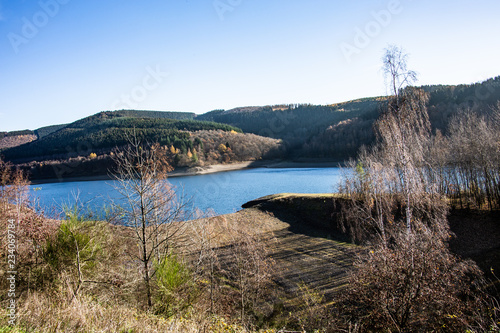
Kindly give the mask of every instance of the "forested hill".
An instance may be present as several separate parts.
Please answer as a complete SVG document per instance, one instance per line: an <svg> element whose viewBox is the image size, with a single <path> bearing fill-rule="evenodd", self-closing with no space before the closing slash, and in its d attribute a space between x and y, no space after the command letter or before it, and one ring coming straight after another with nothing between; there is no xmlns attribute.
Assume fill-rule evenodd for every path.
<svg viewBox="0 0 500 333"><path fill-rule="evenodd" d="M326 106L306 105L294 105L238 108L230 110L216 110L197 117L196 119L210 120L239 127L243 131L284 140L288 147L288 154L290 158L330 158L342 160L355 156L359 148L363 145L370 145L375 139L373 124L378 117L381 106L386 99L381 97L378 98L368 98ZM469 110L483 114L490 113L500 100L500 76L480 83L452 86L436 85L419 87L431 94L428 106L429 116L434 130L445 132L451 119L460 112Z"/></svg>
<svg viewBox="0 0 500 333"><path fill-rule="evenodd" d="M283 139L292 145L301 144L310 137L319 133L331 125L365 114L376 114L378 109L378 105L383 98L365 98L361 99L332 105L314 105L304 104L238 108L226 111L220 110L216 110L197 117L196 119L213 121L221 123L231 124L240 128L244 131L260 135Z"/></svg>
<svg viewBox="0 0 500 333"><path fill-rule="evenodd" d="M138 136L152 142L158 141L162 145L173 146L178 149L185 150L192 147L189 131L210 130L216 130L242 132L238 128L225 124L219 124L212 122L190 120L191 114L186 115L185 120L178 120L162 117L155 117L157 112L150 112L146 114L147 117L138 118L132 116L143 115L137 111L119 111L117 112L103 112L76 121L52 132L46 133L37 140L2 151L6 160L17 162L27 162L33 160L56 159L64 159L69 157L84 156L92 153L107 152L116 146L120 146L126 144L127 136L135 129Z"/></svg>
<svg viewBox="0 0 500 333"><path fill-rule="evenodd" d="M224 123L239 127L244 131L283 140L287 147L289 158L295 159L304 157L315 158L332 158L340 160L353 156L361 144L368 144L374 139L371 125L372 119L376 119L381 104L386 97L372 97L330 105L311 105L307 104L236 108L231 110L216 110L197 117L196 119L210 120L215 122ZM355 119L356 123L361 122L363 126L356 128L355 133L345 132L344 126L351 124ZM326 133L330 134L326 142L316 142L316 138L324 137Z"/></svg>

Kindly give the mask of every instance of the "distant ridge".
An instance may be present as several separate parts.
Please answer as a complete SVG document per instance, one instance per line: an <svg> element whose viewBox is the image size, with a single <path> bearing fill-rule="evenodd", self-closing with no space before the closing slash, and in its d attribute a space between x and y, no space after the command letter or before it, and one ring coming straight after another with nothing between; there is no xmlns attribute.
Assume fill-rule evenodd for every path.
<svg viewBox="0 0 500 333"><path fill-rule="evenodd" d="M141 110L127 110L123 110L111 111L104 111L105 114L111 112L124 117L152 118L167 119L183 120L194 119L196 116L196 114L192 112L168 111Z"/></svg>
<svg viewBox="0 0 500 333"><path fill-rule="evenodd" d="M40 139L63 128L67 126L69 124L62 124L58 125L53 125L39 128L33 132L37 135L38 139Z"/></svg>

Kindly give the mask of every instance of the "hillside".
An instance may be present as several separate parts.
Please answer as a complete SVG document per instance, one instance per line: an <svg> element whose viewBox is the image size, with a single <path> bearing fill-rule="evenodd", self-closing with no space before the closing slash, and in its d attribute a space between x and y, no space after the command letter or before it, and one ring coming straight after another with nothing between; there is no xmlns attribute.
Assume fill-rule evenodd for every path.
<svg viewBox="0 0 500 333"><path fill-rule="evenodd" d="M74 124L64 124L52 125L39 128L33 131L29 130L6 132L0 132L0 151L3 149L19 146L32 141L43 138L66 127ZM117 111L107 111L99 113L107 117L118 117L141 118L184 120L191 120L196 117L196 113L184 112L160 111L134 110L119 110ZM9 139L2 140L8 137Z"/></svg>
<svg viewBox="0 0 500 333"><path fill-rule="evenodd" d="M103 112L79 120L64 126L54 126L42 129L42 135L37 140L35 135L31 136L32 141L12 148L3 150L2 154L6 160L14 163L29 173L30 179L58 179L78 177L92 177L106 175L115 168L112 156L115 149L125 145L133 132L140 139L150 143L158 142L164 151L171 165L177 168L190 167L201 167L211 165L282 157L284 153L280 140L249 134L243 134L240 129L226 124L181 118L190 118L192 114L166 113L147 111L119 111L115 112ZM179 119L165 118L171 115Z"/></svg>
<svg viewBox="0 0 500 333"><path fill-rule="evenodd" d="M467 85L447 86L437 85L419 87L429 93L428 112L432 127L434 132L439 131L446 134L451 120L461 112L470 111L485 115L490 113L500 101L500 76L483 82ZM351 118L347 121L341 121L328 126L307 138L300 148L295 150L295 155L314 157L335 157L339 158L354 157L359 148L363 145L370 146L375 140L375 135L373 129L373 125L379 114L379 108L375 108L371 111L367 111L358 116Z"/></svg>
<svg viewBox="0 0 500 333"><path fill-rule="evenodd" d="M246 132L281 139L286 143L290 151L290 157L297 157L302 155L300 151L309 139L325 131L328 127L356 117L361 117L368 114L376 117L380 102L384 98L365 98L358 100L324 106L316 105L283 105L259 107L239 108L226 111L216 110L197 117L196 119L210 120L239 127ZM345 149L327 157L335 157L341 159L345 158ZM314 153L311 157L324 157Z"/></svg>
<svg viewBox="0 0 500 333"><path fill-rule="evenodd" d="M254 107L243 107L225 111L216 110L199 116L195 119L209 120L232 125L240 128L246 132L282 139L287 146L289 158L332 158L342 160L355 156L359 148L363 145L371 145L375 139L373 125L386 98L368 98L325 106L307 105L298 105ZM429 115L434 131L439 130L445 133L451 119L459 113L465 110L469 110L483 114L487 114L500 100L500 76L478 83L453 86L436 85L419 87L429 93L430 97L428 105Z"/></svg>
<svg viewBox="0 0 500 333"><path fill-rule="evenodd" d="M37 135L27 132L29 133L23 134L11 134L16 132L10 132L2 135L0 135L0 152L2 149L6 149L22 145L36 140L37 139Z"/></svg>
<svg viewBox="0 0 500 333"><path fill-rule="evenodd" d="M35 160L61 159L80 156L87 156L91 153L108 152L115 147L124 145L127 141L127 136L131 134L134 128L139 137L152 142L158 141L162 145L171 145L184 152L194 146L187 131L210 130L217 130L241 132L240 129L224 124L191 120L177 120L166 118L158 118L148 117L140 118L127 116L122 112L102 112L92 116L84 118L67 125L60 129L42 137L36 141L6 150L2 152L6 160L17 163Z"/></svg>

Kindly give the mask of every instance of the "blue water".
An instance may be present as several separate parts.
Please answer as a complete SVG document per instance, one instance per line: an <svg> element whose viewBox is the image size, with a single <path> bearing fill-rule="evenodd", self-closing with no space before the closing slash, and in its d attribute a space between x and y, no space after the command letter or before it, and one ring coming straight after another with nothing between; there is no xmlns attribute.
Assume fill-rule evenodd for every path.
<svg viewBox="0 0 500 333"><path fill-rule="evenodd" d="M288 168L284 169L264 168L258 168L203 175L169 178L169 182L176 187L177 194L191 200L191 206L204 211L211 209L217 214L226 214L240 210L242 204L266 195L286 192L297 193L329 193L336 192L338 183L340 179L340 168ZM76 196L82 205L98 212L112 200L119 200L119 196L112 186L113 180L106 181L95 181L73 182L39 184L31 186L34 195L38 200L42 208L50 212L60 212L63 207L74 205Z"/></svg>

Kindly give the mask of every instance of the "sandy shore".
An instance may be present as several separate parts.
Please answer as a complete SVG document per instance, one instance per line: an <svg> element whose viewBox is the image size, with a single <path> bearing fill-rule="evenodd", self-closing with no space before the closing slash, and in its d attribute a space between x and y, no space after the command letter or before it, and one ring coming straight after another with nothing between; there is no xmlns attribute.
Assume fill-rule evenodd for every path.
<svg viewBox="0 0 500 333"><path fill-rule="evenodd" d="M196 167L185 169L179 169L169 173L169 177L188 176L208 174L222 172L240 170L252 168L328 168L341 166L341 163L337 161L317 162L319 161L308 161L300 162L276 160L270 161L251 161L226 164L211 165L204 167Z"/></svg>
<svg viewBox="0 0 500 333"><path fill-rule="evenodd" d="M202 167L182 168L174 170L168 174L169 177L173 177L190 176L208 174L222 172L230 171L241 170L249 168L258 167L259 166L252 166L256 163L248 160L247 162L243 162L227 164L223 164L213 165Z"/></svg>

